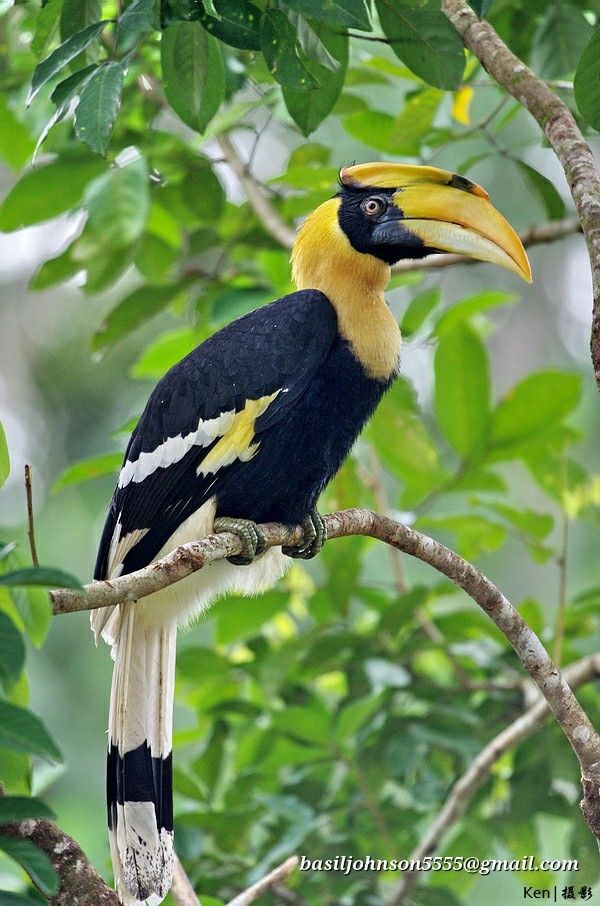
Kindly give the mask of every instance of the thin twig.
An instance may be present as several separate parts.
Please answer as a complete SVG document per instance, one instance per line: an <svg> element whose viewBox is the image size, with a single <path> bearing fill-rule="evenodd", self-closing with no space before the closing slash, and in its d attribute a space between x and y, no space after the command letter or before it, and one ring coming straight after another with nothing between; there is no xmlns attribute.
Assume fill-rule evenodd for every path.
<svg viewBox="0 0 600 906"><path fill-rule="evenodd" d="M261 879L249 887L229 902L228 906L248 906L259 898L264 893L288 878L297 867L299 862L298 856L293 855Z"/></svg>
<svg viewBox="0 0 600 906"><path fill-rule="evenodd" d="M600 737L537 636L519 613L493 583L473 565L442 544L407 526L382 515L359 509L351 509L325 516L327 535L330 539L351 535L364 535L378 539L427 563L461 587L491 618L511 644L525 669L546 699L581 765L584 790L583 812L593 832L600 840ZM137 600L186 577L209 563L241 552L241 539L230 533L222 533L180 547L168 556L145 568L110 581L94 582L87 586L84 594L65 589L50 592L55 613L87 609ZM294 545L303 540L302 528L270 523L261 526L267 546Z"/></svg>
<svg viewBox="0 0 600 906"><path fill-rule="evenodd" d="M28 524L28 537L32 562L35 567L39 566L35 537L34 516L32 494L32 477L31 466L25 463L24 470Z"/></svg>
<svg viewBox="0 0 600 906"><path fill-rule="evenodd" d="M172 884L170 892L177 905L178 906L201 906L200 902L177 854L174 854L173 873Z"/></svg>
<svg viewBox="0 0 600 906"><path fill-rule="evenodd" d="M493 767L504 754L532 735L549 714L548 704L538 693L536 701L516 720L489 742L453 786L442 808L408 858L408 862L417 862L436 853L449 831L462 817L475 794L489 777ZM600 676L600 655L593 655L565 668L565 678L574 689ZM400 882L389 902L389 906L402 906L422 874L416 869L404 873Z"/></svg>
<svg viewBox="0 0 600 906"><path fill-rule="evenodd" d="M542 129L562 165L581 223L588 247L594 292L591 340L591 353L597 382L600 386L600 177L593 153L585 140L571 111L555 92L532 72L504 43L489 23L479 18L465 0L442 0L442 9L458 31L466 47L474 53L494 80L508 91L534 118Z"/></svg>

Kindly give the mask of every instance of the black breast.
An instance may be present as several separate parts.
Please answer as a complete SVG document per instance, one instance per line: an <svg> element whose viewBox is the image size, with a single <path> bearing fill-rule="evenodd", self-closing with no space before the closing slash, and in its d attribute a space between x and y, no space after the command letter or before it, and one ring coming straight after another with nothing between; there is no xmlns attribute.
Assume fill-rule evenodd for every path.
<svg viewBox="0 0 600 906"><path fill-rule="evenodd" d="M315 504L320 493L342 464L363 427L391 382L370 379L354 356L346 340L338 335L326 359L287 415L261 432L261 418L255 424L260 445L256 455L223 485L217 496L217 514L251 519L257 522L278 521L294 524L301 522Z"/></svg>

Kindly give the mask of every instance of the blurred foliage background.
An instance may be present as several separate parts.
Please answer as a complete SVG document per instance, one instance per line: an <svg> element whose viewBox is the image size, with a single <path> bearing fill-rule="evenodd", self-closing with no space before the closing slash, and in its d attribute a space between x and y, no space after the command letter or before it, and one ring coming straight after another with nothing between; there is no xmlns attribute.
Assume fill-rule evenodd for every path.
<svg viewBox="0 0 600 906"><path fill-rule="evenodd" d="M245 198L249 182L289 229L335 190L338 168L351 161L398 159L444 166L485 184L494 202L519 230L570 215L570 198L564 176L535 123L466 53L434 0L254 1L238 0L134 0L126 4L94 0L0 1L0 482L6 480L0 495L0 779L11 796L35 794L36 800L10 800L21 816L53 813L108 879L110 875L104 813L104 751L111 664L106 648L94 649L85 613L52 619L44 591L6 576L29 565L22 464L32 462L39 558L88 582L104 517L128 435L155 381L177 360L225 322L291 290L288 254ZM309 565L295 563L281 587L257 600L226 599L179 641L175 740L176 845L205 906L219 905L294 851L310 857L407 858L457 779L489 739L521 714L525 699L518 662L508 644L470 600L427 568L361 537L334 541ZM496 580L563 665L598 650L600 643L598 560L600 409L588 353L592 285L583 240L577 235L530 250L535 284L527 288L509 275L481 264L395 275L388 298L405 336L401 375L320 504L326 510L360 505L391 513L455 547ZM523 884L594 886L600 874L597 849L580 815L578 764L558 729L551 724L504 757L445 842L443 853L480 857L580 858L579 873L429 873L410 897L414 904L492 903L522 898ZM472 5L492 22L509 46L555 87L598 148L600 66L597 0L482 0ZM298 904L381 904L391 897L398 879L392 872L304 872L290 880ZM0 838L0 903L44 902L10 856L16 856L49 894L56 882L48 865L28 852L16 853ZM593 721L600 722L599 694L590 686L579 694Z"/></svg>

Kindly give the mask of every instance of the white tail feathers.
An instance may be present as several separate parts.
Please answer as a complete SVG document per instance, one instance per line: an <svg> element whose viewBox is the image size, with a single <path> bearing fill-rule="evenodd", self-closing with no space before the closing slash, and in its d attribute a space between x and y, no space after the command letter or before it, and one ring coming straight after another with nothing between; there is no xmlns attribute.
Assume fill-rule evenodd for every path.
<svg viewBox="0 0 600 906"><path fill-rule="evenodd" d="M173 854L172 779L172 717L176 638L176 626L148 626L134 604L125 604L113 625L117 630L113 650L115 661L112 684L109 720L109 745L107 769L107 790L111 854L117 890L124 906L156 905L160 903L171 887Z"/></svg>

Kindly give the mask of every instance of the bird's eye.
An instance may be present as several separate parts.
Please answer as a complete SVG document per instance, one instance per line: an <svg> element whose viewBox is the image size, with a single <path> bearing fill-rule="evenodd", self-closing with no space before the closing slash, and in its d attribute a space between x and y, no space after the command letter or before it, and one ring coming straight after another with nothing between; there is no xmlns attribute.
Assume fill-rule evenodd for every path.
<svg viewBox="0 0 600 906"><path fill-rule="evenodd" d="M370 217L374 217L380 215L384 210L386 206L384 201L380 198L372 197L364 200L361 205L361 208L364 213Z"/></svg>

